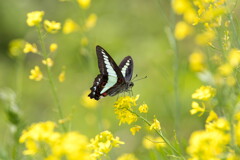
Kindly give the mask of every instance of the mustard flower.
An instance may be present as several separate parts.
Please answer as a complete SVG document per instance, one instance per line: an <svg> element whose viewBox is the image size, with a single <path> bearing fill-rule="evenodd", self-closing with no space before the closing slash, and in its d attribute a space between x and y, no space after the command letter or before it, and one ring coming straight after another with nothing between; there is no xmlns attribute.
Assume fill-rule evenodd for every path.
<svg viewBox="0 0 240 160"><path fill-rule="evenodd" d="M62 70L58 77L59 82L61 82L61 83L65 81L65 70Z"/></svg>
<svg viewBox="0 0 240 160"><path fill-rule="evenodd" d="M130 130L133 136L134 135L136 134L137 131L138 133L141 128L141 126L137 125L133 126L135 127L130 128Z"/></svg>
<svg viewBox="0 0 240 160"><path fill-rule="evenodd" d="M48 59L42 60L42 62L43 64L49 67L52 67L54 63L52 59L50 58L46 58Z"/></svg>
<svg viewBox="0 0 240 160"><path fill-rule="evenodd" d="M208 45L212 43L212 42L215 38L215 32L211 29L209 29L203 32L204 33L199 33L195 38L196 43L199 45Z"/></svg>
<svg viewBox="0 0 240 160"><path fill-rule="evenodd" d="M27 42L26 43L23 50L24 53L30 53L28 52L37 53L38 52L36 44L31 44Z"/></svg>
<svg viewBox="0 0 240 160"><path fill-rule="evenodd" d="M126 123L130 124L136 121L137 121L137 115L131 112L132 111L132 107L135 106L136 106L136 102L139 97L138 95L135 97L131 97L127 96L118 98L118 99L115 103L114 105L115 109L114 108L115 114L116 114L118 119L120 120L119 125L121 125L121 123Z"/></svg>
<svg viewBox="0 0 240 160"><path fill-rule="evenodd" d="M203 107L200 107L200 106L197 102L193 101L192 104L192 109L190 111L191 115L193 115L199 112L200 112L199 116L200 116L205 112L205 108L204 104Z"/></svg>
<svg viewBox="0 0 240 160"><path fill-rule="evenodd" d="M51 43L49 49L51 53L55 52L58 48L58 45L55 43Z"/></svg>
<svg viewBox="0 0 240 160"><path fill-rule="evenodd" d="M192 28L190 25L183 21L181 21L177 23L175 27L175 33L174 31L175 37L177 40L182 40L188 36L189 35L191 35L193 29Z"/></svg>
<svg viewBox="0 0 240 160"><path fill-rule="evenodd" d="M43 76L43 75L39 67L40 66L35 66L34 69L33 69L29 72L31 73L29 77L29 79L33 80L38 81L42 80Z"/></svg>
<svg viewBox="0 0 240 160"><path fill-rule="evenodd" d="M146 104L142 104L144 105L139 106L139 108L138 108L141 114L142 113L147 113L148 111L148 105Z"/></svg>
<svg viewBox="0 0 240 160"><path fill-rule="evenodd" d="M206 101L215 96L216 92L216 89L211 87L212 86L201 86L200 88L195 91L192 95L192 98L195 99L202 100Z"/></svg>
<svg viewBox="0 0 240 160"><path fill-rule="evenodd" d="M206 123L208 123L212 121L216 121L218 119L218 115L212 110L211 110L208 117L207 116Z"/></svg>
<svg viewBox="0 0 240 160"><path fill-rule="evenodd" d="M223 132L215 131L195 131L191 136L189 142L189 146L187 147L187 151L189 155L190 155L192 159L215 159L220 156L225 152L228 147L228 145L230 142L230 135Z"/></svg>
<svg viewBox="0 0 240 160"><path fill-rule="evenodd" d="M61 23L54 21L45 20L44 23L44 27L46 31L50 33L54 33L58 32L59 29L60 31L61 27Z"/></svg>
<svg viewBox="0 0 240 160"><path fill-rule="evenodd" d="M85 91L80 99L80 102L84 107L89 108L96 108L98 104L98 101L91 99L90 98L89 96L88 98L89 91L87 91L89 90Z"/></svg>
<svg viewBox="0 0 240 160"><path fill-rule="evenodd" d="M81 8L85 9L89 8L91 1L92 0L77 0L78 3Z"/></svg>
<svg viewBox="0 0 240 160"><path fill-rule="evenodd" d="M93 154L92 152L91 157L98 159L99 158L108 153L113 147L117 147L121 144L124 144L124 142L120 141L118 136L114 138L111 132L107 131L103 131L98 135L95 136L95 138L91 139L91 144L88 146L93 150Z"/></svg>
<svg viewBox="0 0 240 160"><path fill-rule="evenodd" d="M38 25L42 20L42 18L44 14L44 12L42 11L34 11L27 14L27 21L26 21L29 27L30 25L30 27Z"/></svg>
<svg viewBox="0 0 240 160"><path fill-rule="evenodd" d="M134 154L127 153L129 154L124 154L117 158L117 160L138 160L138 158L136 158Z"/></svg>
<svg viewBox="0 0 240 160"><path fill-rule="evenodd" d="M64 24L63 27L63 33L65 34L69 34L78 30L80 29L78 28L80 28L78 24L71 19L67 19Z"/></svg>
<svg viewBox="0 0 240 160"><path fill-rule="evenodd" d="M206 131L218 131L226 133L229 132L230 128L230 125L228 121L224 118L218 118L217 120L210 122L205 125Z"/></svg>
<svg viewBox="0 0 240 160"><path fill-rule="evenodd" d="M15 57L21 55L23 53L24 45L26 42L22 39L13 39L15 40L11 40L9 44L9 51L10 55Z"/></svg>
<svg viewBox="0 0 240 160"><path fill-rule="evenodd" d="M90 14L86 20L85 25L85 29L88 30L92 29L96 24L97 20L97 15L93 13L91 14Z"/></svg>
<svg viewBox="0 0 240 160"><path fill-rule="evenodd" d="M190 67L191 70L197 72L201 72L205 70L205 56L202 52L198 51L193 52L189 57L189 61Z"/></svg>
<svg viewBox="0 0 240 160"><path fill-rule="evenodd" d="M240 63L240 50L235 48L236 49L231 49L229 53L228 54L228 60L230 64L234 67L237 67Z"/></svg>
<svg viewBox="0 0 240 160"><path fill-rule="evenodd" d="M235 140L237 145L240 146L240 120L238 120L234 128L235 139L237 140Z"/></svg>
<svg viewBox="0 0 240 160"><path fill-rule="evenodd" d="M143 146L147 149L162 148L166 146L166 144L162 138L160 137L154 137L149 135L144 137L142 142Z"/></svg>
<svg viewBox="0 0 240 160"><path fill-rule="evenodd" d="M160 130L161 128L160 123L155 117L153 121L153 122L150 127L150 130L154 130L152 129L156 130Z"/></svg>
<svg viewBox="0 0 240 160"><path fill-rule="evenodd" d="M223 76L228 76L232 74L233 72L233 66L228 63L224 63L226 64L222 64L222 65L218 67L218 73Z"/></svg>
<svg viewBox="0 0 240 160"><path fill-rule="evenodd" d="M189 0L173 0L172 3L172 7L174 11L178 14L182 14L186 12L187 10L191 8L191 2L190 4Z"/></svg>

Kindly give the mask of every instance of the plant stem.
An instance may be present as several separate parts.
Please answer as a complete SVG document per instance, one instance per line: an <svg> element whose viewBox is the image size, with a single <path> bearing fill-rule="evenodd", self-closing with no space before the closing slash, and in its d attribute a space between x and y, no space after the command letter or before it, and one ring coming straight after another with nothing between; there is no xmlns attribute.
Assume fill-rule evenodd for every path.
<svg viewBox="0 0 240 160"><path fill-rule="evenodd" d="M59 117L60 119L64 119L64 118L61 106L60 101L58 96L56 87L54 83L52 74L51 69L48 65L47 67L47 72L49 83L51 87L52 92L57 106ZM41 31L41 26L39 25L38 24L37 28L39 36L40 43L42 51L42 54L41 54L45 59L48 58L48 57L45 45L43 39L43 35ZM66 132L67 130L64 124L65 123L61 123L62 129Z"/></svg>
<svg viewBox="0 0 240 160"><path fill-rule="evenodd" d="M165 137L161 131L154 129L155 131L164 141L172 150L173 151L178 155L184 160L185 160L185 159L181 153L177 151L167 138ZM127 110L134 114L141 119L149 126L151 126L151 123L146 119L140 115L128 109Z"/></svg>

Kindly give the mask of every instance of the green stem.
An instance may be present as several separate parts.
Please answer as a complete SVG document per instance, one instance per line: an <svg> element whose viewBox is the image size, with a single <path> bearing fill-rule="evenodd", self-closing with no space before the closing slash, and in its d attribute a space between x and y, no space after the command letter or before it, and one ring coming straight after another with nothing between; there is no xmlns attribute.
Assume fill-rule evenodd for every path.
<svg viewBox="0 0 240 160"><path fill-rule="evenodd" d="M56 87L54 83L52 74L51 69L48 65L47 67L47 72L49 83L51 87L52 92L57 106L59 117L61 119L63 119L64 118L61 106L60 101L58 96ZM46 49L43 38L43 35L41 31L41 26L39 25L38 24L37 28L39 36L40 43L42 50L42 55L45 59L48 58L47 52ZM61 123L62 129L66 132L67 130L64 124L65 123Z"/></svg>
<svg viewBox="0 0 240 160"><path fill-rule="evenodd" d="M178 155L184 160L185 160L185 159L181 153L177 151L167 138L163 135L163 133L159 130L154 129L155 131L164 141L172 150L173 151ZM148 125L151 126L151 123L146 119L140 115L128 109L127 110L134 114L141 119Z"/></svg>

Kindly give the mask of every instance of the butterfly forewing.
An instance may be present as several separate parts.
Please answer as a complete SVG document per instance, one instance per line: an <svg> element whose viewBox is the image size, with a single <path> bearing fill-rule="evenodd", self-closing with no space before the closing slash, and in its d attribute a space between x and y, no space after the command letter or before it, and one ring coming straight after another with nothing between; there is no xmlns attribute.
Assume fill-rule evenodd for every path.
<svg viewBox="0 0 240 160"><path fill-rule="evenodd" d="M132 77L133 71L133 59L129 56L128 56L124 58L120 64L119 67L123 76L124 76L125 80L129 82L129 80L130 82Z"/></svg>

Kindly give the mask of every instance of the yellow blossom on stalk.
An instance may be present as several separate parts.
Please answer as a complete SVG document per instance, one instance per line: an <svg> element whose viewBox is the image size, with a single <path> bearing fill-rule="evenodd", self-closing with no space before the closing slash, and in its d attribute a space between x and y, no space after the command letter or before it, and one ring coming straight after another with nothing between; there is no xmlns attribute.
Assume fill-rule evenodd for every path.
<svg viewBox="0 0 240 160"><path fill-rule="evenodd" d="M65 69L63 69L59 75L58 78L59 82L61 82L61 83L65 81Z"/></svg>
<svg viewBox="0 0 240 160"><path fill-rule="evenodd" d="M240 121L240 111L239 111L234 115L234 119L238 121Z"/></svg>
<svg viewBox="0 0 240 160"><path fill-rule="evenodd" d="M21 55L23 52L25 41L22 39L13 39L15 40L11 40L9 44L9 51L10 55L15 57Z"/></svg>
<svg viewBox="0 0 240 160"><path fill-rule="evenodd" d="M153 122L150 127L150 130L154 130L152 129L156 130L160 130L161 128L160 123L155 117L153 121Z"/></svg>
<svg viewBox="0 0 240 160"><path fill-rule="evenodd" d="M78 24L71 19L67 19L64 24L63 27L63 33L65 34L69 34L78 30L80 29L78 28L80 28Z"/></svg>
<svg viewBox="0 0 240 160"><path fill-rule="evenodd" d="M236 143L239 147L240 145L240 121L239 119L235 125L235 129L234 127L235 134L234 132L235 135Z"/></svg>
<svg viewBox="0 0 240 160"><path fill-rule="evenodd" d="M42 60L42 62L43 64L49 67L52 67L54 63L52 59L50 58L46 58L48 59Z"/></svg>
<svg viewBox="0 0 240 160"><path fill-rule="evenodd" d="M58 45L55 43L51 43L49 49L51 53L55 52L58 48Z"/></svg>
<svg viewBox="0 0 240 160"><path fill-rule="evenodd" d="M206 101L215 96L216 92L216 89L211 87L212 86L201 86L200 88L195 91L192 95L192 98L195 99L202 100Z"/></svg>
<svg viewBox="0 0 240 160"><path fill-rule="evenodd" d="M197 131L193 132L190 138L189 143L189 147L188 145L187 150L188 154L192 157L189 159L200 159L204 160L211 159L217 160L216 157L220 157L226 150L228 147L229 142L230 144L230 136L228 133L212 130L214 131Z"/></svg>
<svg viewBox="0 0 240 160"><path fill-rule="evenodd" d="M42 20L42 18L44 14L44 12L42 11L32 11L34 12L29 12L27 15L27 21L26 21L29 27L30 25L30 27L38 25Z"/></svg>
<svg viewBox="0 0 240 160"><path fill-rule="evenodd" d="M228 76L232 74L233 73L233 69L232 65L228 64L230 63L226 63L218 67L218 71L220 75L224 76Z"/></svg>
<svg viewBox="0 0 240 160"><path fill-rule="evenodd" d="M145 148L148 149L161 148L166 146L166 144L162 138L160 137L145 136L143 139L142 143Z"/></svg>
<svg viewBox="0 0 240 160"><path fill-rule="evenodd" d="M90 98L89 96L88 98L89 91L88 90L84 92L80 100L80 102L84 107L89 108L96 108L98 103L99 102L95 100Z"/></svg>
<svg viewBox="0 0 240 160"><path fill-rule="evenodd" d="M206 32L201 33L196 36L195 40L198 45L207 45L212 43L212 42L215 38L215 32L212 30L209 29L205 31Z"/></svg>
<svg viewBox="0 0 240 160"><path fill-rule="evenodd" d="M121 144L124 144L124 142L120 141L118 136L114 138L111 132L107 131L103 131L98 135L95 136L95 138L91 139L91 144L88 146L93 150L93 154L92 152L91 157L96 158L94 159L98 159L100 158L104 155L108 153L113 147L117 147Z"/></svg>
<svg viewBox="0 0 240 160"><path fill-rule="evenodd" d="M220 131L226 133L224 132L229 132L230 130L230 125L228 121L224 118L218 118L217 120L210 122L205 125L206 131Z"/></svg>
<svg viewBox="0 0 240 160"><path fill-rule="evenodd" d="M91 14L90 14L86 20L85 25L86 30L90 30L91 29L96 25L97 19L97 15L93 13Z"/></svg>
<svg viewBox="0 0 240 160"><path fill-rule="evenodd" d="M92 0L77 0L77 1L81 8L82 7L84 9L85 9L89 8L91 1Z"/></svg>
<svg viewBox="0 0 240 160"><path fill-rule="evenodd" d="M182 14L187 11L187 10L191 8L191 2L190 4L189 0L173 0L172 3L172 7L177 14Z"/></svg>
<svg viewBox="0 0 240 160"><path fill-rule="evenodd" d="M200 107L200 106L197 102L193 101L192 104L192 109L190 111L191 115L193 115L199 112L200 112L199 116L200 116L205 112L205 108L204 104L203 107Z"/></svg>
<svg viewBox="0 0 240 160"><path fill-rule="evenodd" d="M132 113L132 107L135 106L136 106L136 102L139 97L139 95L135 96L137 97L131 97L127 96L118 98L119 99L115 102L114 106L115 110L114 108L115 114L116 114L118 119L120 120L119 125L121 125L121 123L126 123L131 124L133 122L137 121L137 117L138 118L136 114Z"/></svg>
<svg viewBox="0 0 240 160"><path fill-rule="evenodd" d="M205 70L205 56L202 52L198 51L194 52L189 56L189 61L191 70L196 72L200 72Z"/></svg>
<svg viewBox="0 0 240 160"><path fill-rule="evenodd" d="M208 123L212 121L216 121L218 119L218 115L212 110L211 110L208 117L207 116L206 123Z"/></svg>
<svg viewBox="0 0 240 160"><path fill-rule="evenodd" d="M192 27L190 25L183 21L181 21L177 23L175 27L175 33L174 33L177 40L182 40L192 33Z"/></svg>
<svg viewBox="0 0 240 160"><path fill-rule="evenodd" d="M134 135L136 134L137 131L138 133L141 128L141 126L137 125L133 126L135 127L130 128L130 130L133 136Z"/></svg>
<svg viewBox="0 0 240 160"><path fill-rule="evenodd" d="M37 81L40 81L43 77L43 75L39 67L40 66L35 66L34 69L33 69L30 71L31 75L30 73L29 79Z"/></svg>
<svg viewBox="0 0 240 160"><path fill-rule="evenodd" d="M138 160L138 158L136 158L134 154L127 153L129 154L124 154L117 158L117 160Z"/></svg>
<svg viewBox="0 0 240 160"><path fill-rule="evenodd" d="M27 42L26 43L23 50L24 53L30 53L28 52L37 53L38 52L36 44L31 44Z"/></svg>
<svg viewBox="0 0 240 160"><path fill-rule="evenodd" d="M228 60L230 64L234 67L238 66L240 63L240 50L235 48L236 49L231 49L229 53L228 54Z"/></svg>
<svg viewBox="0 0 240 160"><path fill-rule="evenodd" d="M146 104L142 104L144 105L139 106L139 108L138 108L141 114L142 113L147 113L148 111L148 105Z"/></svg>
<svg viewBox="0 0 240 160"><path fill-rule="evenodd" d="M45 20L44 23L44 27L47 32L51 33L55 33L59 30L61 29L61 23L54 21Z"/></svg>

